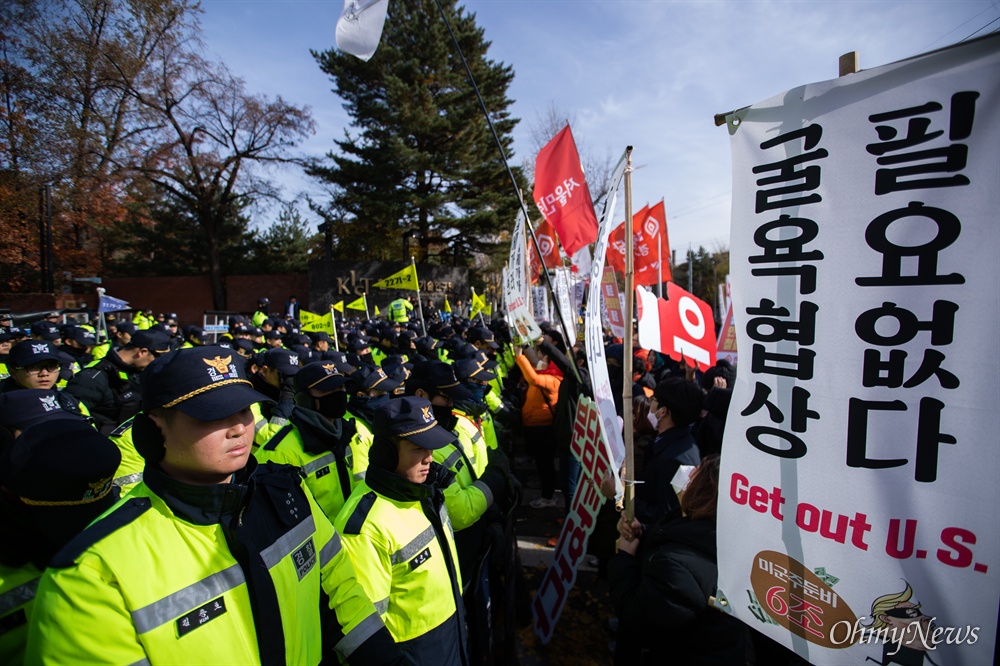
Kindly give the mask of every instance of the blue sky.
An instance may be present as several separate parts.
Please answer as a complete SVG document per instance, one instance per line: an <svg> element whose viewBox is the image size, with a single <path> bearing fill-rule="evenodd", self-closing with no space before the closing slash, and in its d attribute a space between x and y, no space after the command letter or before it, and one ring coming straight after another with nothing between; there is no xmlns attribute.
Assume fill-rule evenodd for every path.
<svg viewBox="0 0 1000 666"><path fill-rule="evenodd" d="M471 0L464 3L492 43L490 58L512 66L516 75L510 91L513 115L522 119L515 133L513 164L534 160L530 129L552 106L569 116L581 151L618 158L628 144L634 146L634 208L664 198L671 246L682 256L689 244L713 249L729 246L731 171L728 132L712 123L714 114L758 102L789 88L837 77L839 55L857 50L862 68L871 68L955 43L979 30L978 36L1000 27L1000 3L996 0L816 1L797 0L691 1L651 0ZM317 156L328 152L350 122L329 82L309 54L309 49L323 50L334 46L334 28L343 6L342 0L203 0L202 26L207 53L224 61L234 73L246 79L249 90L311 107L318 132L302 145L303 152ZM306 178L287 173L281 176L289 198L301 190L317 191ZM624 219L623 204L619 202L617 219Z"/></svg>

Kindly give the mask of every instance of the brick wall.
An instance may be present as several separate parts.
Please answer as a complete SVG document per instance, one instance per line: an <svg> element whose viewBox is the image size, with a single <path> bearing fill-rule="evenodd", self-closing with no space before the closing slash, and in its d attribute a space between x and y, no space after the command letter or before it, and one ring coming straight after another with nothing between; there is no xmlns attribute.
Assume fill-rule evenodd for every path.
<svg viewBox="0 0 1000 666"><path fill-rule="evenodd" d="M214 310L212 301L210 280L208 276L187 276L182 277L128 278L106 278L103 285L108 295L125 300L135 307L150 307L155 312L177 312L181 325L203 323L203 312ZM250 313L255 310L259 298L266 297L270 299L273 313L282 310L289 295L296 294L301 302L308 298L308 275L254 275L250 276L229 276L226 280L228 311Z"/></svg>

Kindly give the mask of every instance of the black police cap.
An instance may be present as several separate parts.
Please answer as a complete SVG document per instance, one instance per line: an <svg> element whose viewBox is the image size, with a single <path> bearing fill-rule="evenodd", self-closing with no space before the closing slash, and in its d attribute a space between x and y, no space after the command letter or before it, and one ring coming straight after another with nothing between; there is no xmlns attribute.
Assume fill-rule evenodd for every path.
<svg viewBox="0 0 1000 666"><path fill-rule="evenodd" d="M456 439L455 435L439 425L435 419L431 403L422 397L409 396L390 400L376 408L373 419L373 436L378 437L396 436L407 439L420 447L433 450L446 446Z"/></svg>
<svg viewBox="0 0 1000 666"><path fill-rule="evenodd" d="M7 362L8 367L19 367L24 368L47 361L59 362L59 358L54 347L46 340L24 340L11 347Z"/></svg>
<svg viewBox="0 0 1000 666"><path fill-rule="evenodd" d="M457 401L471 398L471 393L459 383L451 366L441 361L432 360L415 363L407 382L408 387L415 387L431 392L442 393Z"/></svg>
<svg viewBox="0 0 1000 666"><path fill-rule="evenodd" d="M176 408L190 417L203 421L211 421L225 418L258 402L270 402L269 398L257 392L245 375L244 362L234 350L216 346L203 346L177 350L156 359L141 374L141 394L143 410L147 412L159 407Z"/></svg>

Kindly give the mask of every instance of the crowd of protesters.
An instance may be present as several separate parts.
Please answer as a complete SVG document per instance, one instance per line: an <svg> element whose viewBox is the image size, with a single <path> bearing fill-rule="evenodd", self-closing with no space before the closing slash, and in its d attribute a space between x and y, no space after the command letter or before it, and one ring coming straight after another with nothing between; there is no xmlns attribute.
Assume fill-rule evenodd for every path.
<svg viewBox="0 0 1000 666"><path fill-rule="evenodd" d="M336 332L301 330L298 299L290 298L278 313L262 298L255 313L231 318L227 332L214 341L198 325L181 326L175 314L139 310L127 317L111 315L99 330L46 313L19 329L10 315L0 315L0 512L8 529L0 553L0 663L118 662L514 664L513 628L530 620L515 599L524 594L513 515L523 491L511 463L515 456L532 458L542 488L529 509L568 511L580 479L580 463L569 452L577 401L593 394L583 344L567 344L559 331L543 324L543 338L528 344L512 338L505 321L427 313L427 322L414 322L405 306L386 319L338 321ZM621 405L624 384L623 341L606 337L606 359L620 417L632 419L637 466L634 521L620 519L611 477L600 484L607 499L589 547L612 591L615 663L747 663L749 631L708 604L716 585L715 514L722 435L736 370L724 361L703 373L662 354L634 348L631 406Z"/></svg>

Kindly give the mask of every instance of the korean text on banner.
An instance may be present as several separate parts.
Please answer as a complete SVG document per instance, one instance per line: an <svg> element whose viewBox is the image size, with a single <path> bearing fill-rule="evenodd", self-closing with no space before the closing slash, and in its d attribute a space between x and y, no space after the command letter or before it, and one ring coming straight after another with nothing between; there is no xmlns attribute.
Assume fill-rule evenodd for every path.
<svg viewBox="0 0 1000 666"><path fill-rule="evenodd" d="M576 578L578 568L586 553L588 539L595 527L598 513L605 500L600 491L599 481L613 472L606 454L606 448L602 440L601 416L594 402L584 396L579 399L571 444L571 453L581 462L582 474L569 513L563 524L552 562L544 576L532 604L532 611L535 622L535 632L543 643L548 643Z"/></svg>
<svg viewBox="0 0 1000 666"><path fill-rule="evenodd" d="M516 219L510 250L508 265L504 270L504 300L508 325L522 344L541 338L542 332L528 310L528 285L525 278L525 265L526 261L524 237L525 219L522 212Z"/></svg>
<svg viewBox="0 0 1000 666"><path fill-rule="evenodd" d="M672 277L669 261L670 251L667 233L664 203L662 201L651 207L645 207L633 215L633 255L634 285L653 285L669 281ZM612 231L608 251L608 264L624 274L626 246L624 235L625 226L623 222Z"/></svg>
<svg viewBox="0 0 1000 666"><path fill-rule="evenodd" d="M668 286L668 300L660 299L640 286L636 288L639 346L665 354L677 361L683 360L703 371L715 365L717 345L713 313L710 305L671 282Z"/></svg>
<svg viewBox="0 0 1000 666"><path fill-rule="evenodd" d="M569 124L540 150L536 159L535 181L533 196L536 204L543 215L556 231L566 253L571 256L581 248L594 242L597 237L598 225L592 201Z"/></svg>
<svg viewBox="0 0 1000 666"><path fill-rule="evenodd" d="M610 266L605 266L602 277L601 291L608 321L613 336L619 339L623 339L625 334L624 317L622 311L622 299L617 284L615 269Z"/></svg>
<svg viewBox="0 0 1000 666"><path fill-rule="evenodd" d="M730 115L733 168L732 258L733 306L742 361L725 432L718 511L719 595L731 613L814 664L902 663L975 664L993 663L1000 589L1000 484L1000 419L996 387L1000 361L991 353L1000 306L1000 224L1000 113L1000 36L995 35L925 55L781 94Z"/></svg>

